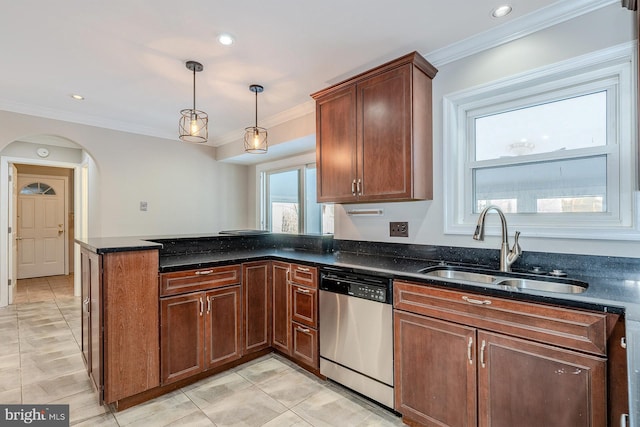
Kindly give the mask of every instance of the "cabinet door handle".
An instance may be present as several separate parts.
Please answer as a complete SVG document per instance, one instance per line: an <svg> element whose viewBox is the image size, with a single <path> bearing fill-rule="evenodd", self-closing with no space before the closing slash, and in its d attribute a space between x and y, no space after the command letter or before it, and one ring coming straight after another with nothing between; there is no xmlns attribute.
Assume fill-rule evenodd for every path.
<svg viewBox="0 0 640 427"><path fill-rule="evenodd" d="M199 315L202 316L204 312L204 303L202 297L199 298L200 307L200 311Z"/></svg>
<svg viewBox="0 0 640 427"><path fill-rule="evenodd" d="M208 315L211 311L211 302L214 298L215 297L211 297L207 298L207 313Z"/></svg>
<svg viewBox="0 0 640 427"><path fill-rule="evenodd" d="M297 330L304 333L308 333L311 331L307 328L303 328L299 326L298 325Z"/></svg>
<svg viewBox="0 0 640 427"><path fill-rule="evenodd" d="M470 364L473 364L472 355L473 338L471 337L469 337L467 348L467 356Z"/></svg>
<svg viewBox="0 0 640 427"><path fill-rule="evenodd" d="M296 290L301 293L309 294L310 292L310 290L303 288L297 287Z"/></svg>
<svg viewBox="0 0 640 427"><path fill-rule="evenodd" d="M357 195L356 194L356 180L354 179L351 184L351 191L353 196Z"/></svg>
<svg viewBox="0 0 640 427"><path fill-rule="evenodd" d="M628 422L629 415L625 413L622 413L620 419L620 427L626 427L628 426Z"/></svg>
<svg viewBox="0 0 640 427"><path fill-rule="evenodd" d="M358 178L356 187L357 189L358 195L362 195L363 191L362 192L363 186L361 182L361 179L359 179Z"/></svg>
<svg viewBox="0 0 640 427"><path fill-rule="evenodd" d="M482 300L471 298L466 296L462 296L462 299L467 302L471 304L482 305L490 305L492 301L488 300Z"/></svg>
<svg viewBox="0 0 640 427"><path fill-rule="evenodd" d="M88 313L90 312L90 300L88 297L84 300L83 301L84 311Z"/></svg>
<svg viewBox="0 0 640 427"><path fill-rule="evenodd" d="M487 341L483 340L481 346L480 355L480 359L482 368L485 368L485 358L484 354L486 346L486 342Z"/></svg>
<svg viewBox="0 0 640 427"><path fill-rule="evenodd" d="M309 268L301 267L300 267L295 268L299 271L304 272L309 272L310 270Z"/></svg>
<svg viewBox="0 0 640 427"><path fill-rule="evenodd" d="M291 273L290 269L287 269L286 272L286 279L287 283L290 283L291 279Z"/></svg>
<svg viewBox="0 0 640 427"><path fill-rule="evenodd" d="M198 275L208 275L214 272L212 271L214 270L204 270L200 271L196 271L195 274Z"/></svg>

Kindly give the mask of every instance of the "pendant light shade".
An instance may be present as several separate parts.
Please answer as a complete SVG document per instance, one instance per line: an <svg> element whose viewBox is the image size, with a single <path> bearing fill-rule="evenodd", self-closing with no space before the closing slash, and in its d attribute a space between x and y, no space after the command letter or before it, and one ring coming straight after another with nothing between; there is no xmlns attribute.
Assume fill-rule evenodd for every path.
<svg viewBox="0 0 640 427"><path fill-rule="evenodd" d="M203 70L203 66L199 62L193 61L186 61L186 68L193 72L193 109L184 109L180 111L181 115L179 126L179 138L183 141L193 143L203 143L207 141L208 137L208 115L203 111L196 109L196 101L195 73Z"/></svg>
<svg viewBox="0 0 640 427"><path fill-rule="evenodd" d="M263 86L254 84L249 86L250 91L255 92L255 126L245 128L244 145L246 153L261 154L268 152L267 129L258 126L258 113L257 102L258 94L264 91Z"/></svg>

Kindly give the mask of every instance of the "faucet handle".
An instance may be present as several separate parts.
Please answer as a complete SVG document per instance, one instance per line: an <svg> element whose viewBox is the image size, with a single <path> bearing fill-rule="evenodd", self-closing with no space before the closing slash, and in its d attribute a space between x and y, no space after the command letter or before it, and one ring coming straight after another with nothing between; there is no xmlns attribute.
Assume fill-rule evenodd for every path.
<svg viewBox="0 0 640 427"><path fill-rule="evenodd" d="M520 231L516 231L515 233L514 240L514 245L512 251L513 252L518 255L518 256L522 254L522 250L519 244L519 241Z"/></svg>

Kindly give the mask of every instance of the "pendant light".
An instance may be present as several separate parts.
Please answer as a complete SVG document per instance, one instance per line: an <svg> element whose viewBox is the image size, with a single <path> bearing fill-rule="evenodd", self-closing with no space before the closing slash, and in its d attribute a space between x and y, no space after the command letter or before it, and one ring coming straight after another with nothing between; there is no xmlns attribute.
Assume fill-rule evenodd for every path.
<svg viewBox="0 0 640 427"><path fill-rule="evenodd" d="M249 86L250 91L255 93L255 126L245 128L244 145L246 153L259 154L266 153L268 149L267 132L266 128L258 127L258 109L257 102L258 94L264 91L263 86L255 84Z"/></svg>
<svg viewBox="0 0 640 427"><path fill-rule="evenodd" d="M205 112L196 109L196 101L195 73L203 70L203 66L201 63L194 61L186 61L186 68L193 72L193 109L184 109L180 111L181 115L179 126L179 138L183 141L193 143L203 143L207 141L208 137L208 116Z"/></svg>

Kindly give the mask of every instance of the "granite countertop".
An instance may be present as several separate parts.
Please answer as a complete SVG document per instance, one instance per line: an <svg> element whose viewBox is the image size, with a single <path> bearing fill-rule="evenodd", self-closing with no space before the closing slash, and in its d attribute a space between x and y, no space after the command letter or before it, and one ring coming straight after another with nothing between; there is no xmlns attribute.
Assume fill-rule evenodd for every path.
<svg viewBox="0 0 640 427"><path fill-rule="evenodd" d="M165 272L212 267L217 265L271 259L308 264L318 267L337 267L355 272L374 273L397 279L425 282L434 285L481 293L493 296L548 303L620 313L624 310L628 319L640 320L640 274L638 280L592 277L571 277L571 279L587 282L589 286L586 291L578 294L555 293L531 290L506 290L502 287L489 284L480 285L471 283L453 282L446 279L425 276L420 270L439 265L441 261L383 256L377 256L338 252L326 253L318 253L296 250L263 249L259 250L241 250L222 253L207 253L160 256L160 273ZM541 278L532 274L532 278Z"/></svg>

